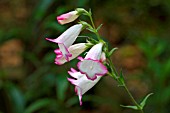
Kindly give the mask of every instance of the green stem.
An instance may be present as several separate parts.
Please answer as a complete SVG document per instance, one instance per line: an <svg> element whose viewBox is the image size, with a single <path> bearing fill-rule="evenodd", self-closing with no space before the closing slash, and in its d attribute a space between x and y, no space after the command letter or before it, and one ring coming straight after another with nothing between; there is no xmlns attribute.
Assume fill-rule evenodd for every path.
<svg viewBox="0 0 170 113"><path fill-rule="evenodd" d="M109 62L111 66L110 67L112 72L116 74L114 74L118 80L118 74L114 66L111 58L109 56L108 60L109 58Z"/></svg>
<svg viewBox="0 0 170 113"><path fill-rule="evenodd" d="M109 72L108 74L114 78L119 84L121 86L123 86L130 97L133 103L137 106L138 110L140 110L141 113L144 113L142 109L138 103L136 101L130 92L125 83L123 79L123 81L121 80L120 79L118 74L116 70L110 57L108 59L109 65L111 69L111 73ZM94 24L93 19L91 13L87 13L89 17L93 28L95 32L94 32L96 35L99 41L103 42L104 43L106 42L104 41L103 41L99 35L99 34ZM107 49L108 51L108 46Z"/></svg>
<svg viewBox="0 0 170 113"><path fill-rule="evenodd" d="M141 113L145 113L144 112L141 108L140 106L136 101L130 92L125 83L123 86L130 97L133 103L137 106L138 110L140 110Z"/></svg>
<svg viewBox="0 0 170 113"><path fill-rule="evenodd" d="M137 106L138 110L140 110L141 113L144 113L143 109L142 109L138 103L136 101L130 92L126 85L124 81L122 82L119 78L118 74L114 66L110 57L108 59L112 73L109 73L109 75L112 74L111 76L117 81L119 85L124 87L129 96L133 103Z"/></svg>
<svg viewBox="0 0 170 113"><path fill-rule="evenodd" d="M93 15L89 14L89 17L92 24L92 26L95 31L96 37L97 35L98 40L103 42L103 41L100 37L98 32L97 31L93 21L92 16Z"/></svg>

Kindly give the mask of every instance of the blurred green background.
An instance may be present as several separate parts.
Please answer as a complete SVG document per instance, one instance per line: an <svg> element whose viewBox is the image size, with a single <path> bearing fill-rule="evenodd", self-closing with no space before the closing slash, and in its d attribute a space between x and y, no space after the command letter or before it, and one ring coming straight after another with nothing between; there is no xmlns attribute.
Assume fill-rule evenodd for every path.
<svg viewBox="0 0 170 113"><path fill-rule="evenodd" d="M0 0L0 113L138 113L134 111L120 107L119 104L128 105L132 103L123 88L119 88L114 80L113 80L108 76L103 77L101 81L90 90L83 96L83 106L79 106L79 102L74 90L74 86L70 84L67 80L68 75L67 72L71 67L76 67L77 60L76 59L62 66L58 66L54 64L55 55L53 51L57 46L56 44L46 41L44 37L49 37L54 38L58 36L70 26L77 22L74 22L63 26L58 24L56 20L56 16L74 9L80 7L87 9L91 8L96 25L104 24L100 31L100 35L104 37L111 47L117 47L119 48L114 54L112 58L115 65L118 70L124 69L123 70L128 87L138 102L148 93L153 92L154 94L148 101L144 110L148 113L170 113L170 45L170 0ZM75 43L85 41L85 38L79 38ZM82 35L92 35L87 32L83 32ZM87 18L81 17L82 20Z"/></svg>

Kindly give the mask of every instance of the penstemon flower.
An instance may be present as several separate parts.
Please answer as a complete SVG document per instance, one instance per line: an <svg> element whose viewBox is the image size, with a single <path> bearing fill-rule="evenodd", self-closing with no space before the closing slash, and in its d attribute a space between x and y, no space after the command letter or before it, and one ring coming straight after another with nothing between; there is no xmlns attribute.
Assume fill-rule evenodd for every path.
<svg viewBox="0 0 170 113"><path fill-rule="evenodd" d="M97 76L97 78L93 81L88 79L85 74L82 74L82 73L75 70L76 69L71 68L71 69L72 70L67 72L75 79L69 78L68 77L68 81L71 82L74 86L75 84L75 91L77 94L79 98L80 105L82 105L82 95L88 91L90 89L100 80L102 76Z"/></svg>
<svg viewBox="0 0 170 113"><path fill-rule="evenodd" d="M93 80L94 80L98 77L96 76L102 76L106 74L107 72L107 68L101 63L103 62L100 62L102 51L102 49L103 43L99 43L95 45L94 45L89 51L85 57L84 59L81 57L77 58L81 61L77 64L79 71L80 69L80 72L86 75L88 79ZM102 59L104 59L103 56Z"/></svg>
<svg viewBox="0 0 170 113"><path fill-rule="evenodd" d="M81 73L81 72L76 71L75 69L71 68L71 71L68 71L69 75L75 79L69 78L68 77L68 81L72 83L74 86L75 84L75 91L77 94L79 98L80 105L82 105L82 95L84 94L90 89L100 80L102 76L97 76L95 80L89 80L86 76L86 75ZM101 57L100 60L100 61L104 62L106 59L104 52L103 52ZM98 48L98 43L97 45L93 46L91 50L94 50L97 46Z"/></svg>
<svg viewBox="0 0 170 113"><path fill-rule="evenodd" d="M69 56L69 61L75 58L83 52L88 48L86 45L86 43L77 43L79 44L75 44L69 47L68 50L70 53L71 54L73 55L70 57ZM56 54L55 64L60 65L64 64L66 61L67 63L67 61L64 56L63 56L61 51L58 49L57 49L54 51Z"/></svg>
<svg viewBox="0 0 170 113"><path fill-rule="evenodd" d="M68 49L74 42L78 36L82 28L82 24L78 24L76 25L75 25L66 30L66 31L57 38L56 39L52 39L46 38L46 40L48 40L52 42L58 43L59 48L59 52L57 49L56 53L60 56L56 56L58 57L61 56L59 57L63 56L67 61L69 61L69 57L73 56L72 55L69 51Z"/></svg>
<svg viewBox="0 0 170 113"><path fill-rule="evenodd" d="M63 24L61 25L66 24L72 22L77 19L80 15L87 12L87 11L82 8L78 8L74 11L71 11L67 13L61 15L57 17L58 23Z"/></svg>

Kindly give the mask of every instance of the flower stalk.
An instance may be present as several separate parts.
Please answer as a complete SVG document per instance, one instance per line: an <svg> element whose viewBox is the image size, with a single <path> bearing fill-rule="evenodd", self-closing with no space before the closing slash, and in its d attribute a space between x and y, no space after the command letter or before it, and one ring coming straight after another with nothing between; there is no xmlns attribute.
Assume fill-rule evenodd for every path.
<svg viewBox="0 0 170 113"><path fill-rule="evenodd" d="M96 27L93 20L91 10L89 12L82 8L78 8L74 11L72 11L65 14L63 14L57 17L58 22L63 25L74 21L81 15L84 15L89 17L91 24L88 23L84 21L80 21L79 24L73 26L68 29L62 34L57 38L55 39L45 38L50 41L58 44L59 48L54 51L56 53L56 57L55 62L57 65L61 65L77 57L80 60L77 65L78 69L78 71L73 68L72 67L68 73L71 77L72 78L68 78L68 81L75 86L75 91L79 98L80 105L82 105L82 98L83 94L87 92L90 89L100 80L102 76L106 75L106 74L112 77L113 77L113 79L117 81L118 85L119 86L124 87L125 90L129 96L134 105L132 106L128 106L120 105L123 107L129 108L140 111L142 113L144 113L143 108L145 105L146 101L151 94L152 96L152 93L148 94L139 105L130 92L124 80L122 72L119 74L113 64L111 57L112 53L118 48L113 48L113 49L109 51L109 49L108 45L100 36L98 32L99 29L101 28L102 24L98 27L96 29ZM82 36L78 36L82 30L86 29L95 34L98 40L94 39L90 37L87 39L87 43L83 43L73 44L77 38ZM91 48L90 49L84 58L80 57L79 55L84 52L87 48Z"/></svg>
<svg viewBox="0 0 170 113"><path fill-rule="evenodd" d="M99 41L104 42L101 38L95 26L92 16L91 9L88 13L87 11L87 14L90 19L93 29L93 30L97 37Z"/></svg>
<svg viewBox="0 0 170 113"><path fill-rule="evenodd" d="M129 96L131 100L137 108L137 110L138 110L142 113L144 113L143 109L141 107L136 101L129 90L126 84L125 83L124 79L120 79L119 75L116 70L113 64L111 57L109 55L108 60L108 64L111 70L111 72L108 72L108 76L109 75L115 79L118 83L118 86L120 86L124 87L125 90ZM90 19L92 26L95 32L94 32L96 35L99 41L101 41L105 43L100 37L100 36L94 24L94 23L91 13L88 14L88 15ZM107 49L108 51L108 46Z"/></svg>

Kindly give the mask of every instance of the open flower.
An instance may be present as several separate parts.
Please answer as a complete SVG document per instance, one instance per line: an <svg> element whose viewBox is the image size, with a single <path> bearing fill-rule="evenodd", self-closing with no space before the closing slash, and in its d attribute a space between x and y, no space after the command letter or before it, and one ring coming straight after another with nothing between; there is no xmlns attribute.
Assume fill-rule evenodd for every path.
<svg viewBox="0 0 170 113"><path fill-rule="evenodd" d="M70 69L72 70L67 72L75 79L69 78L68 77L68 81L72 83L74 86L75 84L75 91L77 94L79 98L80 105L82 105L82 95L88 91L90 89L100 80L101 76L97 76L97 78L93 81L88 79L85 74L83 74L79 72L72 68Z"/></svg>
<svg viewBox="0 0 170 113"><path fill-rule="evenodd" d="M57 17L58 22L63 25L64 24L69 23L75 20L79 17L78 12L79 11L72 11L70 12L69 12L65 14L63 14Z"/></svg>
<svg viewBox="0 0 170 113"><path fill-rule="evenodd" d="M71 54L73 55L68 59L71 60L75 58L87 49L86 43L77 43L79 44L75 44L69 47L68 50L70 53ZM54 52L56 53L56 57L55 62L57 65L61 65L65 63L66 61L67 63L67 61L64 56L63 56L61 51L58 49L57 48Z"/></svg>
<svg viewBox="0 0 170 113"><path fill-rule="evenodd" d="M73 56L72 55L69 51L68 49L74 42L78 36L82 28L82 24L77 24L73 26L68 29L62 34L57 38L56 39L52 39L46 38L48 40L52 42L58 43L59 48L60 49L55 52L59 55L61 55L57 57L59 57L63 56L67 61L69 61L69 57Z"/></svg>
<svg viewBox="0 0 170 113"><path fill-rule="evenodd" d="M101 60L102 49L103 43L99 43L99 44L94 45L89 51L83 60L82 56L77 59L82 60L77 64L79 71L80 69L80 72L86 75L88 79L93 80L97 79L97 76L102 76L106 74L107 73L107 69L106 66L103 65L101 61L102 60L104 59L102 55L102 59Z"/></svg>

